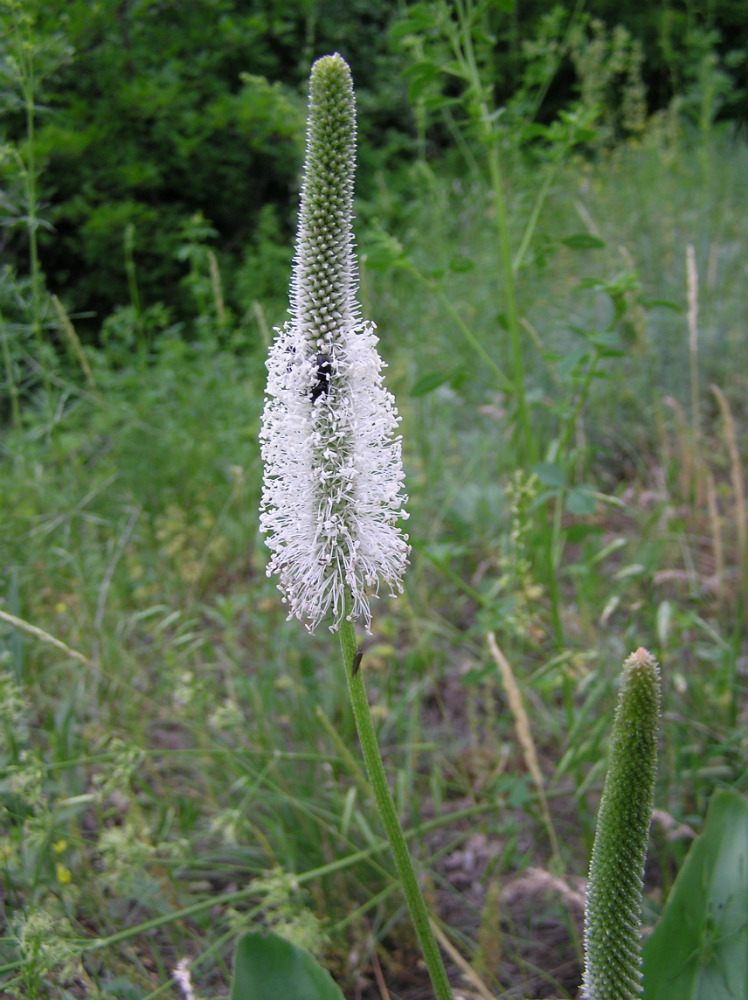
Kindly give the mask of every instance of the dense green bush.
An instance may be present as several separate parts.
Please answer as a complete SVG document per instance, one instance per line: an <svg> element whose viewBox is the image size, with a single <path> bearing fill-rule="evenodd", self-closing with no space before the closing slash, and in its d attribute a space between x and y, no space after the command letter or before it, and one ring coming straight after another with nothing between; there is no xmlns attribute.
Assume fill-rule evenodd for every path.
<svg viewBox="0 0 748 1000"><path fill-rule="evenodd" d="M194 302L185 291L185 231L202 217L219 256L229 305L243 315L255 299L283 303L289 251L294 225L304 117L306 75L313 56L338 49L354 68L362 127L358 194L367 218L391 212L398 164L419 154L436 156L454 141L452 113L460 117L458 84L437 76L441 20L454 20L456 7L436 2L397 6L382 0L348 2L202 0L192 3L146 0L4 0L0 8L0 76L5 80L0 104L6 153L2 165L6 234L1 259L22 276L28 268L29 193L23 179L33 147L41 219L37 225L41 268L50 291L60 295L87 340L95 337L112 309L132 302L132 274L128 278L123 241L128 230L142 309L164 303L161 325L194 317ZM702 14L692 7L620 9L609 0L589 5L581 15L536 1L520 4L484 0L467 5L497 108L509 103L522 115L548 122L573 101L599 104L611 139L638 132L647 116L678 96L684 113L702 130L718 119L742 115L746 25L740 2L720 0ZM35 111L35 135L27 127L30 107Z"/></svg>
<svg viewBox="0 0 748 1000"><path fill-rule="evenodd" d="M176 257L184 226L198 211L216 229L222 249L237 261L252 241L264 205L278 205L276 237L290 242L294 223L293 206L301 156L306 98L304 88L310 59L317 50L340 47L355 64L364 89L378 90L382 65L373 58L382 47L391 8L382 2L325 5L324 15L313 4L284 0L246 6L231 0L203 0L197 3L44 2L32 0L25 9L30 20L22 26L12 8L5 10L6 62L16 43L26 44L38 62L52 39L60 39L57 56L36 93L36 149L48 228L43 234L41 252L49 289L65 295L69 309L95 313L90 326L95 330L113 306L129 300L122 244L126 227L134 226L134 256L143 304L160 300L184 314L177 283L185 267ZM16 102L6 108L6 136L19 145L26 139L25 109ZM12 256L21 255L21 233L5 247ZM25 213L20 196L10 208L17 218Z"/></svg>

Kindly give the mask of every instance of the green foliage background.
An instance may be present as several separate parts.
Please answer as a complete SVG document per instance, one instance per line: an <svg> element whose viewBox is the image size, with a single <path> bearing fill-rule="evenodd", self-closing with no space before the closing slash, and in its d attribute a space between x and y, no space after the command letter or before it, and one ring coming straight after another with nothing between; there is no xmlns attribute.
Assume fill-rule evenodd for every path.
<svg viewBox="0 0 748 1000"><path fill-rule="evenodd" d="M258 282L249 275L269 245L287 247L292 239L305 108L304 88L309 64L316 55L337 49L355 67L362 128L359 198L372 199L383 167L390 177L416 154L419 129L406 92L415 51L407 38L391 36L392 26L432 4L399 6L385 0L326 2L283 0L244 4L229 0L199 0L193 3L122 0L26 0L37 52L38 118L35 142L41 173L41 257L49 288L61 297L89 338L97 333L103 319L129 299L123 252L124 229L134 226L134 252L143 304L165 303L170 317L185 320L193 305L179 285L186 272L178 248L189 240L193 219L202 219L228 273L229 304L243 312L260 295L282 296L282 263ZM693 104L704 97L698 81L706 59L719 62L717 118L738 120L744 114L746 26L743 3L721 0L702 9L692 3L620 6L610 1L584 5L579 29L588 41L596 39L595 18L609 30L623 24L640 46L649 114L666 107L676 95ZM550 56L553 40L549 23L560 33L571 12L539 2L514 4L483 3L480 26L490 41L494 95L498 106L510 100L526 80L528 70ZM6 224L11 223L0 259L24 273L23 203L14 172L6 163ZM566 53L549 83L536 117L548 121L580 88L580 65ZM8 89L1 123L6 141L20 146L25 140L23 109ZM450 142L443 116L428 120L428 140L433 153ZM594 96L614 102L619 78ZM7 11L1 23L6 45L14 29Z"/></svg>

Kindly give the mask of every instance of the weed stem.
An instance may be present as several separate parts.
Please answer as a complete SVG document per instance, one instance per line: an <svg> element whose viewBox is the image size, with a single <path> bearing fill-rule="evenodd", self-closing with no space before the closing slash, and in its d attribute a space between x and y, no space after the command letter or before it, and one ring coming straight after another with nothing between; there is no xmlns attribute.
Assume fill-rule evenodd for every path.
<svg viewBox="0 0 748 1000"><path fill-rule="evenodd" d="M358 645L353 624L345 617L340 624L339 632L343 664L355 721L372 790L390 845L400 883L404 893L434 989L437 1000L454 1000L444 965L431 925L428 912L389 787L372 719L364 682L365 670L358 670L353 677L353 664Z"/></svg>

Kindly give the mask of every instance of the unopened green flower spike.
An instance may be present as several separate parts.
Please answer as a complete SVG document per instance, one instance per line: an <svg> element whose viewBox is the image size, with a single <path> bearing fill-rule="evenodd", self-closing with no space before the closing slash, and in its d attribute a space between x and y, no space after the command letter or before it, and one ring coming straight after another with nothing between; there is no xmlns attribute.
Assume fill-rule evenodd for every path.
<svg viewBox="0 0 748 1000"><path fill-rule="evenodd" d="M641 910L643 877L653 800L657 758L657 734L660 709L660 674L656 660L646 649L640 648L624 662L622 683L613 728L609 767L599 810L588 883L585 917L585 950L584 997L588 1000L633 1000L642 993L641 953Z"/></svg>

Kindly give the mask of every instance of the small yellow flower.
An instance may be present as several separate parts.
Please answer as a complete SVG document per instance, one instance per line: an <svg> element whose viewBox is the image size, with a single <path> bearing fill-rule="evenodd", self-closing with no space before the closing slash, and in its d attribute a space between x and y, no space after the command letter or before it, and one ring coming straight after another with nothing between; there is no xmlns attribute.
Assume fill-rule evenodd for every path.
<svg viewBox="0 0 748 1000"><path fill-rule="evenodd" d="M70 883L72 879L72 875L70 869L59 861L56 865L56 876L58 881L62 886Z"/></svg>
<svg viewBox="0 0 748 1000"><path fill-rule="evenodd" d="M52 844L52 849L55 854L60 854L64 852L67 847L67 840L61 839Z"/></svg>

